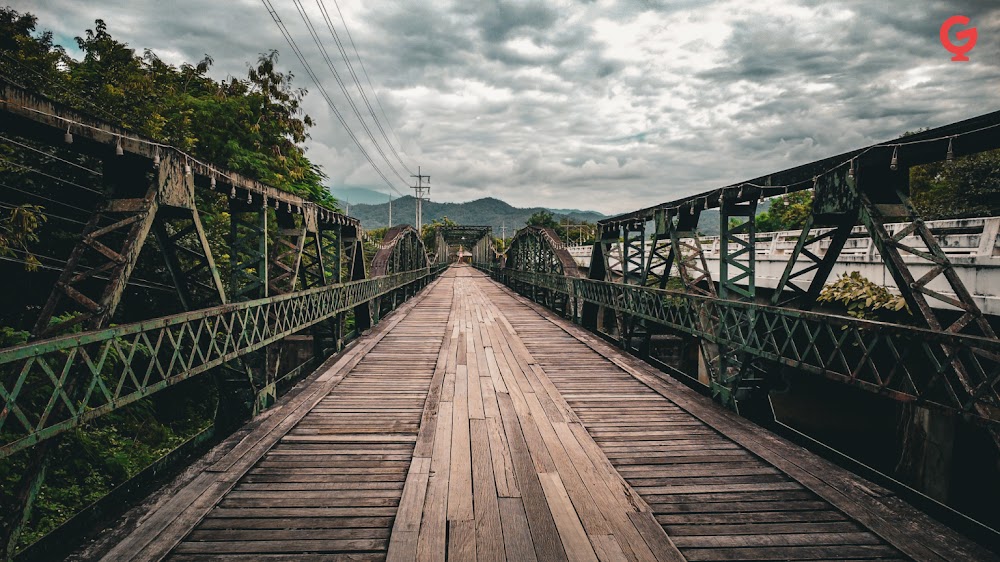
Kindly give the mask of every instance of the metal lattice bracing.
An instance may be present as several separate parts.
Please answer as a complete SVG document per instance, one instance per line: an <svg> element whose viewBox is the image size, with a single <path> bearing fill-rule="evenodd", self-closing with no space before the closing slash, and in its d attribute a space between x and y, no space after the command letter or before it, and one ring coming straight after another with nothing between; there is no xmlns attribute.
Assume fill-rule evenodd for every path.
<svg viewBox="0 0 1000 562"><path fill-rule="evenodd" d="M473 263L485 263L495 261L496 252L493 248L492 227L486 226L475 226L459 225L457 226L438 226L435 231L435 243L434 262L441 264L447 264L457 259L459 254L463 252L469 254Z"/></svg>
<svg viewBox="0 0 1000 562"><path fill-rule="evenodd" d="M372 276L374 277L421 269L426 269L430 265L423 241L414 227L407 225L397 225L387 231L372 262Z"/></svg>
<svg viewBox="0 0 1000 562"><path fill-rule="evenodd" d="M28 345L0 350L0 459L27 449L27 468L11 495L18 506L0 519L0 557L11 554L41 486L56 441L51 438L95 418L124 407L178 382L208 371L219 385L215 428L230 427L274 399L277 383L343 346L345 317L352 313L358 332L372 326L371 303L389 293L406 299L438 272L425 267L368 281L358 221L332 209L197 159L183 152L67 108L0 79L0 131L31 145L63 151L70 158L99 162L98 185L83 186L99 197L79 231L77 241L39 313ZM139 266L163 270L165 279L156 287L168 296L159 301L185 313L167 318L152 307L120 306ZM315 337L317 355L298 366L282 368L276 346L292 334ZM202 212L213 213L214 238L210 245ZM218 269L220 256L227 255L228 275ZM54 166L46 176L60 181ZM123 326L108 328L124 316Z"/></svg>
<svg viewBox="0 0 1000 562"><path fill-rule="evenodd" d="M409 225L397 225L387 231L372 262L372 276L376 277L414 271L428 271L431 265L422 239L417 230ZM404 290L388 294L373 303L372 315L376 320L406 300L409 295Z"/></svg>
<svg viewBox="0 0 1000 562"><path fill-rule="evenodd" d="M909 170L916 166L1000 148L1000 111L971 119L600 221L601 239L593 247L589 279L572 278L547 271L543 260L540 267L493 268L495 276L525 294L555 292L583 302L580 320L587 327L608 332L607 313L635 321L634 335L659 325L700 339L702 348L718 347L706 364L714 393L733 406L755 377L748 371L753 361L764 361L821 375L900 400L948 410L985 424L1000 444L1000 358L997 336L959 277L951 261L909 200ZM854 227L863 224L918 326L881 324L807 312L815 303ZM814 190L813 209L792 252L771 302L781 306L767 307L756 303L755 201L807 189ZM719 280L710 276L696 229L701 212L720 207L722 223ZM640 225L652 220L657 227L642 261L634 254ZM613 249L619 249L620 273L612 270L610 259ZM684 290L664 290L675 274ZM512 247L507 260L530 258ZM887 229L888 220L904 220L903 228ZM644 271L638 284L633 279L638 267ZM927 273L913 274L921 266Z"/></svg>
<svg viewBox="0 0 1000 562"><path fill-rule="evenodd" d="M519 230L512 239L502 259L504 271L518 272L547 273L574 278L582 276L576 263L555 231L549 228L528 226ZM534 299L547 305L563 314L575 314L576 302L566 298L562 292L531 286L525 286L526 292Z"/></svg>

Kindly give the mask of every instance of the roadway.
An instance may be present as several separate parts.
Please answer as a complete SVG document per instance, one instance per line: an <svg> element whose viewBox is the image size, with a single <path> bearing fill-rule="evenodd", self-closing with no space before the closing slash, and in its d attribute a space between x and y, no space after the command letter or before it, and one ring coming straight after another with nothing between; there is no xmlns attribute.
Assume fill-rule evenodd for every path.
<svg viewBox="0 0 1000 562"><path fill-rule="evenodd" d="M995 556L880 488L752 424L566 321L525 300L468 266L455 266L312 375L247 428L219 446L77 558L116 560L663 560L991 560Z"/></svg>

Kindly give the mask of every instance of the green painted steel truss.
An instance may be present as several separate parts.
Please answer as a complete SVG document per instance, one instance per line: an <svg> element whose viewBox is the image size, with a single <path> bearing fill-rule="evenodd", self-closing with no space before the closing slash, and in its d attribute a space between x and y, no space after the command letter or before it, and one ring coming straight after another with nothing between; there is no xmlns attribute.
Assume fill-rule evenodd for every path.
<svg viewBox="0 0 1000 562"><path fill-rule="evenodd" d="M902 401L919 403L959 413L968 418L995 428L1000 426L1000 395L996 389L1000 379L1000 342L994 339L850 318L846 317L702 296L660 289L544 273L484 267L498 280L522 291L527 287L560 294L701 338L715 344L852 385ZM955 374L958 365L966 366L969 375L968 387Z"/></svg>
<svg viewBox="0 0 1000 562"><path fill-rule="evenodd" d="M0 351L0 432L3 436L0 458L6 457L170 386L262 348L285 337L402 288L423 286L441 271L442 266L299 291L272 297L219 306L121 326L38 341ZM74 400L64 389L70 380L76 380L83 396Z"/></svg>

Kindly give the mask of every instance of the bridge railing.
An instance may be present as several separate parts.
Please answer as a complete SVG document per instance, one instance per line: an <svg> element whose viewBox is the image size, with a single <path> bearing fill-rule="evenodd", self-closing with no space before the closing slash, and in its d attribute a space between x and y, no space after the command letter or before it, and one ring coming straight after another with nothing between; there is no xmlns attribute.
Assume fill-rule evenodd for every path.
<svg viewBox="0 0 1000 562"><path fill-rule="evenodd" d="M543 302L540 294L551 292L562 294L577 305L570 308L569 316L579 322L580 303L588 302L626 316L638 318L736 351L822 376L905 402L914 402L957 413L972 421L992 427L1000 427L1000 398L994 388L1000 378L1000 340L852 318L847 317L696 295L682 292L539 272L526 272L480 264L480 268L499 281ZM972 366L967 383L955 376L955 364Z"/></svg>
<svg viewBox="0 0 1000 562"><path fill-rule="evenodd" d="M213 307L120 326L58 337L0 350L0 436L1 459L230 361L260 349L287 336L404 288L424 285L442 271L443 265L322 287L272 297ZM83 390L82 398L71 397L65 388L71 379Z"/></svg>

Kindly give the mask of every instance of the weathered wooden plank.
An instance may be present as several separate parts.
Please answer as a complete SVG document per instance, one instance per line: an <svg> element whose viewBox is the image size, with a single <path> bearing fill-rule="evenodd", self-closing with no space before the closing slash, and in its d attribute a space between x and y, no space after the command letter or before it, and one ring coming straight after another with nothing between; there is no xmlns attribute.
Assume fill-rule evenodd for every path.
<svg viewBox="0 0 1000 562"><path fill-rule="evenodd" d="M448 520L448 559L472 562L476 562L477 558L477 547L475 525L475 521L471 519L466 520Z"/></svg>
<svg viewBox="0 0 1000 562"><path fill-rule="evenodd" d="M439 408L438 427L436 432L428 486L418 538L418 559L423 560L444 560L446 548L448 483L450 467L450 454L452 438L453 402L441 402Z"/></svg>
<svg viewBox="0 0 1000 562"><path fill-rule="evenodd" d="M534 464L523 436L510 396L505 393L498 393L497 397L519 488L528 522L535 551L538 559L547 561L552 560L567 560L566 553L559 538L558 532L544 495Z"/></svg>
<svg viewBox="0 0 1000 562"><path fill-rule="evenodd" d="M472 491L472 472L468 401L468 384L467 365L459 364L455 378L456 385L452 429L451 458L448 501L448 519L453 521L474 519Z"/></svg>
<svg viewBox="0 0 1000 562"><path fill-rule="evenodd" d="M503 561L505 557L496 483L494 478L487 421L473 419L470 423L470 433L472 449L474 511L477 552L478 561Z"/></svg>
<svg viewBox="0 0 1000 562"><path fill-rule="evenodd" d="M539 475L540 481L568 558L574 561L597 561L597 556L587 534L557 473L545 473Z"/></svg>
<svg viewBox="0 0 1000 562"><path fill-rule="evenodd" d="M420 525L428 483L431 459L426 457L413 459L400 502L393 527L387 556L387 560L410 560L416 558L417 546L417 535Z"/></svg>
<svg viewBox="0 0 1000 562"><path fill-rule="evenodd" d="M499 498L499 504L505 551L508 560L532 562L536 560L535 551L530 532L527 518L521 498Z"/></svg>

